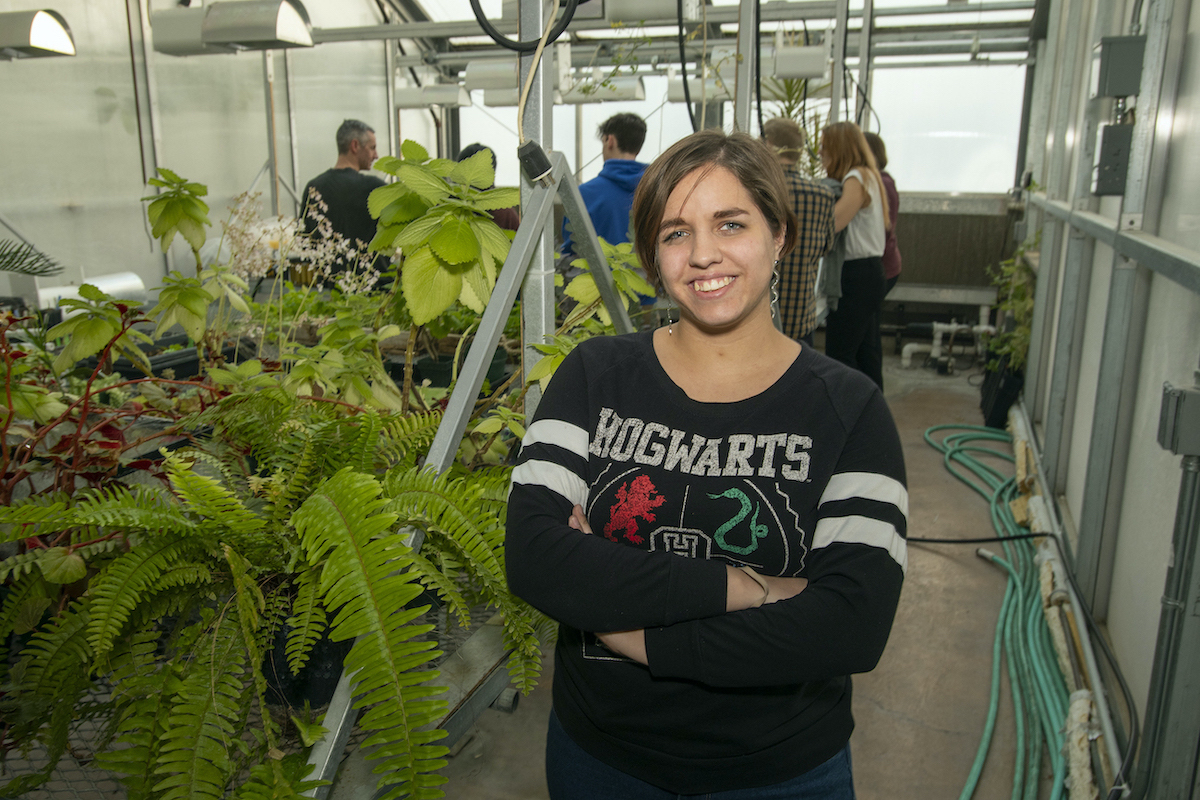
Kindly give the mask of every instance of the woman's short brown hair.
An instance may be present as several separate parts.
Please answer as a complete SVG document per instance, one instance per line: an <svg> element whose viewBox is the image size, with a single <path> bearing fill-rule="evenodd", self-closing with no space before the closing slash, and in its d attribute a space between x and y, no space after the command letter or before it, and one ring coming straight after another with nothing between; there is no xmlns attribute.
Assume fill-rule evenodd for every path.
<svg viewBox="0 0 1200 800"><path fill-rule="evenodd" d="M652 285L661 292L662 284L657 261L658 235L668 197L682 179L697 169L722 167L730 171L747 190L775 236L784 231L784 245L780 256L785 255L793 248L797 234L797 221L782 170L770 148L763 142L743 133L726 134L719 130L707 130L687 136L673 145L649 166L640 181L633 200L632 213L635 250Z"/></svg>

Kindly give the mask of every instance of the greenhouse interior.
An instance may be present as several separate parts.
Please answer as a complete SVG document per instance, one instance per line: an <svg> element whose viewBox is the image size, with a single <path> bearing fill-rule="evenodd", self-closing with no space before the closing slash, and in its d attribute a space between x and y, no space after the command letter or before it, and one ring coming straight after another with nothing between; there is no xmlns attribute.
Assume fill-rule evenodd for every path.
<svg viewBox="0 0 1200 800"><path fill-rule="evenodd" d="M755 798L1200 798L1200 112L1200 12L1186 0L58 0L52 9L0 0L0 306L0 358L7 408L0 416L0 800L7 798ZM837 789L814 788L836 768Z"/></svg>

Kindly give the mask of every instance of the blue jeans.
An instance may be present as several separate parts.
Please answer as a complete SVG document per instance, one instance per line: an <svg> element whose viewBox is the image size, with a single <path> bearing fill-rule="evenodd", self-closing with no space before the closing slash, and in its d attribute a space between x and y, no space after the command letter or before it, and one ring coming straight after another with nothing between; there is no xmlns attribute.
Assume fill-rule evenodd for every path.
<svg viewBox="0 0 1200 800"><path fill-rule="evenodd" d="M849 744L825 763L795 778L772 786L716 792L699 795L681 795L658 788L607 765L584 751L568 736L552 710L547 735L546 766L550 800L685 800L690 797L699 800L855 800L851 767Z"/></svg>

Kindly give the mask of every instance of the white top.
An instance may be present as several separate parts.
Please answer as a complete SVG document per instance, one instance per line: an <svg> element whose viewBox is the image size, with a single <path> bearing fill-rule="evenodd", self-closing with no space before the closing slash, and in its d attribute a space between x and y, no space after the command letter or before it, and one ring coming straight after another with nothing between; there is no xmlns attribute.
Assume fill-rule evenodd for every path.
<svg viewBox="0 0 1200 800"><path fill-rule="evenodd" d="M850 178L857 178L870 197L870 203L856 213L846 228L846 245L845 260L882 256L885 249L885 225L879 183L857 168L853 168L842 179L843 187Z"/></svg>

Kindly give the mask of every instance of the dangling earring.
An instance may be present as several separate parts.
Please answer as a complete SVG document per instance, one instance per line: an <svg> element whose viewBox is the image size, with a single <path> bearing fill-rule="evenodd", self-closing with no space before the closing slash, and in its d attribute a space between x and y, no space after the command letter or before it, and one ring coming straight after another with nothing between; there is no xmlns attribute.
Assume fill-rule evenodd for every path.
<svg viewBox="0 0 1200 800"><path fill-rule="evenodd" d="M668 307L667 313L668 319L668 334L673 336L673 324L674 320L671 319L671 307Z"/></svg>
<svg viewBox="0 0 1200 800"><path fill-rule="evenodd" d="M773 275L771 285L771 299L773 307L777 307L779 302L779 291L780 281L779 260L775 260L773 270Z"/></svg>

